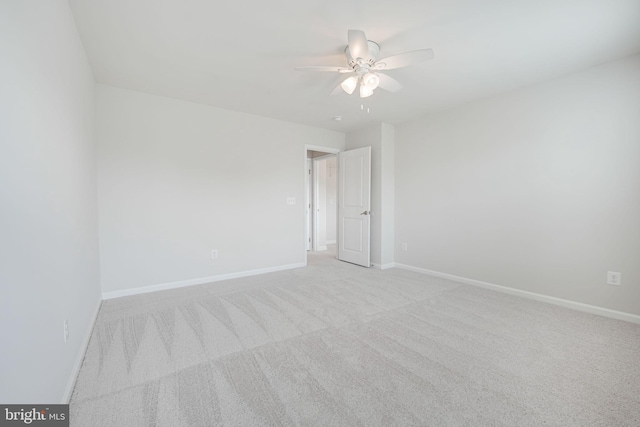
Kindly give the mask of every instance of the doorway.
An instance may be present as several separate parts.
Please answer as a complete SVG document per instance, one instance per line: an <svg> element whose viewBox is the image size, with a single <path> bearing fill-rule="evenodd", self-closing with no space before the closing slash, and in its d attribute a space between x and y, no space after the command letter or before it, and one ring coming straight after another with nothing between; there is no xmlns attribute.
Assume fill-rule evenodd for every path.
<svg viewBox="0 0 640 427"><path fill-rule="evenodd" d="M337 236L337 154L314 150L307 150L306 214L307 246L307 251L320 252L331 252L334 257L336 253L335 248Z"/></svg>
<svg viewBox="0 0 640 427"><path fill-rule="evenodd" d="M306 202L304 254L306 266L309 252L331 256L340 260L370 268L370 216L374 213L370 211L371 165L371 146L343 151L339 149L306 145L304 164ZM333 254L327 254L331 249Z"/></svg>

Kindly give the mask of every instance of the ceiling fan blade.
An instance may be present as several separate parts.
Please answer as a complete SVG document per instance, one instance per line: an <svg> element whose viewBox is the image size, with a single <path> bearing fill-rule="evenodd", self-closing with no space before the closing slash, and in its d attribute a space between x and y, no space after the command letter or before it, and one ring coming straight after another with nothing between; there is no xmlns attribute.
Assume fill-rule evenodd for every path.
<svg viewBox="0 0 640 427"><path fill-rule="evenodd" d="M358 58L369 59L369 51L368 42L366 36L364 32L360 30L348 30L348 47L352 58L356 59Z"/></svg>
<svg viewBox="0 0 640 427"><path fill-rule="evenodd" d="M298 67L295 67L295 70L300 71L312 71L329 72L333 72L346 73L353 72L353 69L344 67L330 66L302 66Z"/></svg>
<svg viewBox="0 0 640 427"><path fill-rule="evenodd" d="M402 85L398 81L391 77L387 75L381 73L377 73L379 80L379 87L387 91L394 93L401 89L402 89Z"/></svg>
<svg viewBox="0 0 640 427"><path fill-rule="evenodd" d="M374 68L381 70L387 70L401 68L421 62L433 59L434 55L433 49L420 49L386 57L376 62Z"/></svg>

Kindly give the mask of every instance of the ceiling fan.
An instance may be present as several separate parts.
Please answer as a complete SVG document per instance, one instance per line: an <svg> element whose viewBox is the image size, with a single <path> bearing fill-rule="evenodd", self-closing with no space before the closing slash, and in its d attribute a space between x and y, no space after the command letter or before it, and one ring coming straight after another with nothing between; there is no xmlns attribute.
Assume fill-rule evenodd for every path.
<svg viewBox="0 0 640 427"><path fill-rule="evenodd" d="M352 94L359 85L360 98L365 98L371 96L374 90L379 87L390 92L396 92L403 87L399 82L381 71L390 70L405 67L434 58L434 53L432 49L421 49L397 54L378 60L380 47L377 43L367 39L364 32L360 30L348 30L348 45L345 49L348 67L330 66L309 66L295 67L300 71L318 71L335 72L352 75L345 79L333 90L332 95L338 94L342 90L348 94Z"/></svg>

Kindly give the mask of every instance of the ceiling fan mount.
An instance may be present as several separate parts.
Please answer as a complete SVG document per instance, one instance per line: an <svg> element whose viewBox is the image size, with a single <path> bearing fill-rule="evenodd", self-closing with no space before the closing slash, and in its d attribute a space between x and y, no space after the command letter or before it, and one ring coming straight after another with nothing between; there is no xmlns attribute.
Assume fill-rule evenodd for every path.
<svg viewBox="0 0 640 427"><path fill-rule="evenodd" d="M360 98L364 98L372 95L374 90L378 87L391 92L395 92L401 89L402 85L396 80L380 71L401 68L431 59L434 55L432 49L421 49L397 54L378 60L380 49L379 44L367 39L363 31L359 30L348 30L348 44L345 49L345 54L348 67L332 66L316 66L296 67L296 70L305 71L326 71L352 75L343 80L333 91L332 95L344 92L351 95L359 85Z"/></svg>
<svg viewBox="0 0 640 427"><path fill-rule="evenodd" d="M362 59L364 63L365 61L369 66L373 66L379 55L380 47L378 43L369 40L367 41L368 49L368 58L360 58L352 56L348 45L346 46L344 51L347 58L347 62L350 67L354 68L358 63L358 59Z"/></svg>

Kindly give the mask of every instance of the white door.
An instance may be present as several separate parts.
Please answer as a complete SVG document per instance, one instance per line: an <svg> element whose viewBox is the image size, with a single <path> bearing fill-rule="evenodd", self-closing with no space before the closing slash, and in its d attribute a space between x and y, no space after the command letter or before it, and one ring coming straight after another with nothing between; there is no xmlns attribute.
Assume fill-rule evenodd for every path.
<svg viewBox="0 0 640 427"><path fill-rule="evenodd" d="M341 152L338 156L339 162L338 244L338 259L370 268L370 199L371 177L371 147L364 147L358 149Z"/></svg>

